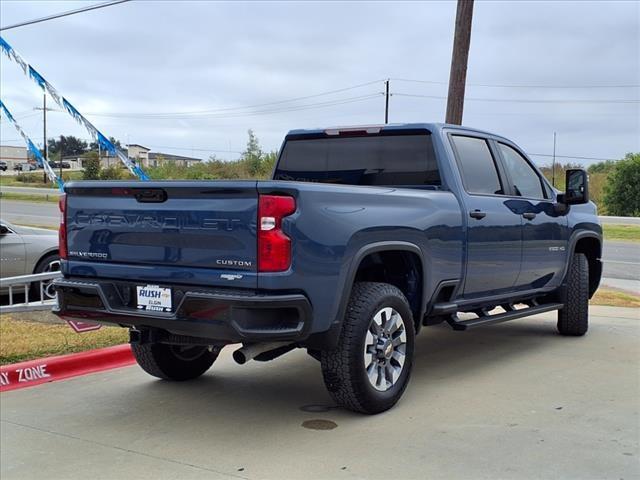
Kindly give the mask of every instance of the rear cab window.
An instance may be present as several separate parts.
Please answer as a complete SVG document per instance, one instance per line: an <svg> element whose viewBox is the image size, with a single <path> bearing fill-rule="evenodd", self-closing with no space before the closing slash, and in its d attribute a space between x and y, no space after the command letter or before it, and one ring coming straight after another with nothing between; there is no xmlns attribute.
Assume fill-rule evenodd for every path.
<svg viewBox="0 0 640 480"><path fill-rule="evenodd" d="M383 133L372 135L344 136L312 138L304 137L288 139L285 143L274 176L274 180L282 180L368 186L397 186L413 188L438 188L441 184L441 178L431 136L428 132L412 133Z"/></svg>

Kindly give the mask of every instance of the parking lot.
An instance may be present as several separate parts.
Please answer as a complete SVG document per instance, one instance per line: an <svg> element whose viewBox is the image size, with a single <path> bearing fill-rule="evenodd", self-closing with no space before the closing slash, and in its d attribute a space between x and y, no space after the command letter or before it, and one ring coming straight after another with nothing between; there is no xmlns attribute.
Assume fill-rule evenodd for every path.
<svg viewBox="0 0 640 480"><path fill-rule="evenodd" d="M640 327L639 310L609 307L591 307L591 331L584 338L564 338L555 334L555 317L553 313L468 332L454 332L445 325L424 330L417 340L417 357L412 381L403 399L392 411L371 418L333 408L321 378L319 364L300 350L269 363L251 363L241 367L231 361L231 349L225 351L211 371L199 380L182 384L160 382L146 375L137 366L1 394L1 479L17 478L157 478L378 478L393 479L416 478L595 478L640 478L638 397L639 393Z"/></svg>

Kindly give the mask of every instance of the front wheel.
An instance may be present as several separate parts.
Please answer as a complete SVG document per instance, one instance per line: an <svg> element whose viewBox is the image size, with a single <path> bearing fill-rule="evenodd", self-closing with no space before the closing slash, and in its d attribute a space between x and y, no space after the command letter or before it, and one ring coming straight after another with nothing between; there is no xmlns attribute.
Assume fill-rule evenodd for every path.
<svg viewBox="0 0 640 480"><path fill-rule="evenodd" d="M51 253L42 258L38 263L34 271L35 274L56 272L60 270L60 259L58 253ZM51 299L55 298L56 293L53 287L52 280L42 281L42 298L41 298L39 289L40 285L36 283L33 286L33 295L37 298L43 300Z"/></svg>
<svg viewBox="0 0 640 480"><path fill-rule="evenodd" d="M354 411L369 414L379 413L392 407L401 397L408 383L412 366L415 333L412 313L405 297L401 291L393 286L385 283L359 282L354 285L344 320L341 334L337 348L321 352L321 364L325 384L332 397L339 405Z"/></svg>
<svg viewBox="0 0 640 480"><path fill-rule="evenodd" d="M217 357L217 353L210 352L207 346L173 345L155 343L131 344L132 351L137 362L144 371L153 376L166 380L182 381L197 378L206 372L212 365Z"/></svg>
<svg viewBox="0 0 640 480"><path fill-rule="evenodd" d="M574 253L567 275L566 284L562 292L562 300L565 306L558 313L557 329L561 335L570 336L582 336L588 331L589 282L589 268L588 261L585 255L581 253Z"/></svg>

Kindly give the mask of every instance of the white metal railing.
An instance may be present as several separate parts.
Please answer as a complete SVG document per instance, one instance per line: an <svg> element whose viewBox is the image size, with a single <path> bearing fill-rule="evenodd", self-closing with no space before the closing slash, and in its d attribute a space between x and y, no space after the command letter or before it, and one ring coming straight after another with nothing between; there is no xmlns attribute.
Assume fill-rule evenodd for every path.
<svg viewBox="0 0 640 480"><path fill-rule="evenodd" d="M8 304L4 304L0 305L0 313L18 312L25 311L50 310L56 304L56 294L51 287L52 280L62 276L61 272L49 272L43 273L4 278L0 279L0 296L8 296Z"/></svg>

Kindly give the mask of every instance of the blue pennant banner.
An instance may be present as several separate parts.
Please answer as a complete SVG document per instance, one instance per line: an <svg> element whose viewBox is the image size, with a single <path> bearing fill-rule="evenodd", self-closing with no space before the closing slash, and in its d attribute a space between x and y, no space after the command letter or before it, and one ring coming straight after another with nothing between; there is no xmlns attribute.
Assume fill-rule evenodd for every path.
<svg viewBox="0 0 640 480"><path fill-rule="evenodd" d="M62 179L57 176L49 164L43 157L40 151L33 143L16 121L7 108L4 103L0 99L0 108L7 118L14 126L25 142L30 153L35 157L38 164L44 169L52 183L57 184L60 190L64 192L64 184Z"/></svg>
<svg viewBox="0 0 640 480"><path fill-rule="evenodd" d="M102 149L106 150L112 155L117 156L129 170L133 174L141 180L149 180L149 178L141 168L129 159L127 155L100 132L65 98L60 95L45 78L30 65L26 63L8 43L0 36L0 47L5 55L11 60L15 61L27 76L33 80L54 99L57 104L67 112L80 124L85 127L92 137L94 141L98 142Z"/></svg>

